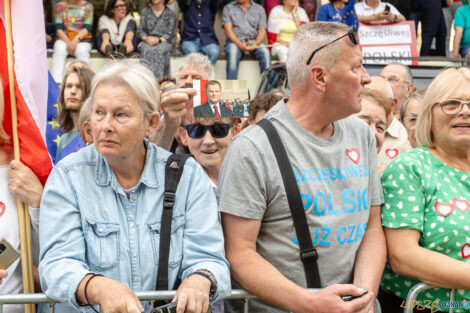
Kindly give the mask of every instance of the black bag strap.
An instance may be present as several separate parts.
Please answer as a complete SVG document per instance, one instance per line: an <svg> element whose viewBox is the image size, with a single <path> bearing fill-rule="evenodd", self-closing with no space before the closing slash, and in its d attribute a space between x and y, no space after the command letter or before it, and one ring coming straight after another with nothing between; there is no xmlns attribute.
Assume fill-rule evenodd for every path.
<svg viewBox="0 0 470 313"><path fill-rule="evenodd" d="M316 250L313 245L299 189L294 175L293 170L284 146L278 133L270 120L263 119L257 123L265 132L269 141L277 161L280 170L290 209L300 249L300 257L304 267L308 288L321 288L321 281L317 261L318 255Z"/></svg>
<svg viewBox="0 0 470 313"><path fill-rule="evenodd" d="M156 290L168 290L168 267L170 247L171 227L173 208L175 201L175 194L184 169L184 165L187 159L191 155L185 154L172 154L167 160L165 171L165 186L160 233L159 258L158 270L156 286Z"/></svg>

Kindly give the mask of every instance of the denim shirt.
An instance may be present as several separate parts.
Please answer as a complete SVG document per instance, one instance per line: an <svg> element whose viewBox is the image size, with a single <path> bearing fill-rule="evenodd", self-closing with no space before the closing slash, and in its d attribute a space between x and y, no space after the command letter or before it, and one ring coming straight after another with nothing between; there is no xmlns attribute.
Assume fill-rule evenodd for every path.
<svg viewBox="0 0 470 313"><path fill-rule="evenodd" d="M79 284L86 274L94 272L123 283L135 292L155 290L159 255L159 239L163 202L165 165L170 153L152 144L148 144L144 170L138 183L134 188L126 191L120 186L105 157L98 153L93 145L86 147L62 160L53 170L46 184L41 202L40 219L40 243L41 249L39 269L42 287L47 296L65 303L56 306L56 312L72 312L80 309L84 312L90 312L90 308L78 306L75 294ZM229 295L230 291L229 265L224 255L224 240L215 196L208 177L193 158L187 160L177 189L172 221L169 262L169 287L173 286L177 278L186 279L189 274L199 269L207 269L216 277L218 287L214 300Z"/></svg>

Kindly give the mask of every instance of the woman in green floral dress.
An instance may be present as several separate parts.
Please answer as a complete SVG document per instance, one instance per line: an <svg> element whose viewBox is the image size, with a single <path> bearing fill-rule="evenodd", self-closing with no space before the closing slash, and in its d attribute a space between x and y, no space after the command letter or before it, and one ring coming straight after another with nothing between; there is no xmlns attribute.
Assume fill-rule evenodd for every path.
<svg viewBox="0 0 470 313"><path fill-rule="evenodd" d="M382 208L382 220L387 241L388 261L382 280L380 296L383 312L402 312L401 306L407 306L404 302L411 287L421 282L440 287L427 290L419 295L417 300L423 305L428 304L429 311L449 311L448 305L450 289L455 289L454 312L470 312L470 302L467 306L464 301L470 301L470 69L466 68L444 70L434 79L424 97L416 128L416 137L419 147L402 154L393 161L383 173L382 180L385 197L385 202Z"/></svg>

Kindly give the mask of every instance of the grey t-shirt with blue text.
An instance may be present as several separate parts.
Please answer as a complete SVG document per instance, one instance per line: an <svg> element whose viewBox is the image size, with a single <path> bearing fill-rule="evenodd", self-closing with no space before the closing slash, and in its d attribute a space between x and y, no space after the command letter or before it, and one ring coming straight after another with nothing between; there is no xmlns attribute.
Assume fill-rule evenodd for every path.
<svg viewBox="0 0 470 313"><path fill-rule="evenodd" d="M299 125L289 112L282 99L264 116L273 123L280 135L291 163L305 209L313 244L317 249L319 256L318 263L323 287L337 283L351 283L353 279L353 272L356 254L366 229L371 206L383 204L383 195L377 168L377 156L375 138L367 124L353 116L334 122L334 134L328 138L320 138L313 135ZM219 178L218 198L220 211L238 216L262 220L256 246L258 253L277 268L286 277L301 286L306 287L305 273L299 255L299 248L281 176L276 160L264 131L258 126L251 126L235 137L228 150ZM250 312L283 312L267 305L263 302L251 301Z"/></svg>

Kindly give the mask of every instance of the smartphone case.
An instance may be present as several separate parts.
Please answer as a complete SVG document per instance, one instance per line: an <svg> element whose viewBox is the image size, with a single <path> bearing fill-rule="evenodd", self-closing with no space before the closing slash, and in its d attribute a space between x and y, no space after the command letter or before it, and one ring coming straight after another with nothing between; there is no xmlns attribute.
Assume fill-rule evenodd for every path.
<svg viewBox="0 0 470 313"><path fill-rule="evenodd" d="M0 238L0 268L7 268L17 260L20 256L19 252L5 239L4 238Z"/></svg>

